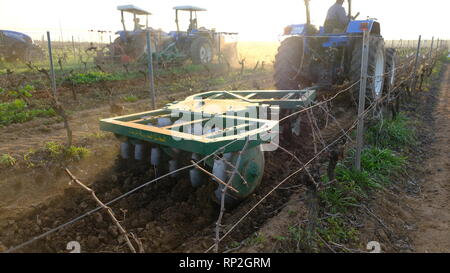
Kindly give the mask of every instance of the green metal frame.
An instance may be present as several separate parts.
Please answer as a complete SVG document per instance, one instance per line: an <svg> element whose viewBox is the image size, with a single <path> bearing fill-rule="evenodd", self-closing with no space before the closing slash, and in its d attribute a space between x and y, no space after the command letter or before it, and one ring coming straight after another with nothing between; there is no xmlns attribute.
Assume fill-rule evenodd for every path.
<svg viewBox="0 0 450 273"><path fill-rule="evenodd" d="M140 140L195 153L207 155L212 154L222 147L227 146L221 151L225 153L239 151L243 149L246 137L250 137L248 149L270 141L269 134L277 133L273 131L279 120L268 120L267 117L261 118L257 113L257 118L239 117L239 112L244 112L251 107L269 107L272 111L282 109L296 109L310 105L314 99L316 94L314 90L290 90L286 91L272 90L249 90L247 91L212 91L198 94L188 97L184 101L168 104L165 108L156 110L100 120L100 130L114 133L119 137L125 137L131 140ZM211 123L218 125L218 131L200 135L196 135L184 129L200 125L202 128ZM212 106L217 105L226 106L230 108L220 108L216 111L207 111L202 107L192 107L198 102ZM162 127L153 126L159 118L170 118L173 125ZM186 115L191 115L188 122L176 123L182 114L185 121ZM231 110L235 114L227 115L227 110Z"/></svg>
<svg viewBox="0 0 450 273"><path fill-rule="evenodd" d="M278 106L282 109L294 109L310 105L316 99L316 91L312 89L305 89L303 90L255 90L233 91L212 91L196 94L185 99L185 101L200 99L219 99L238 100L252 103L274 105Z"/></svg>
<svg viewBox="0 0 450 273"><path fill-rule="evenodd" d="M171 117L172 111L166 109L156 110L157 111L144 112L125 116L100 120L100 129L106 131L114 133L118 136L141 140L165 146L176 148L190 152L208 155L216 151L225 145L224 153L239 151L245 146L245 137L251 137L248 146L252 147L268 142L260 137L266 134L277 125L277 121L264 120L223 115L218 115L207 118L199 118L195 119L194 113L191 122L176 124L164 127L159 127L147 124L155 121L159 118L164 117L170 118L174 121L179 119L179 117ZM209 121L214 121L215 124L223 124L221 130L207 135L197 135L187 132L183 132L183 125L190 125L201 124L202 128ZM240 130L247 130L241 134Z"/></svg>

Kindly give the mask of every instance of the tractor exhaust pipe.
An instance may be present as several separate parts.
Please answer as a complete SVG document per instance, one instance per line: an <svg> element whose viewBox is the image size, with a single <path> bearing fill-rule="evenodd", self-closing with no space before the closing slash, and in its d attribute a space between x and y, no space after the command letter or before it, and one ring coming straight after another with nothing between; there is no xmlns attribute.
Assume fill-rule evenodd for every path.
<svg viewBox="0 0 450 273"><path fill-rule="evenodd" d="M311 0L304 0L305 5L306 9L306 13L307 23L309 25L311 24L310 9L309 1Z"/></svg>
<svg viewBox="0 0 450 273"><path fill-rule="evenodd" d="M348 13L349 21L351 21L353 19L352 14L352 0L348 0Z"/></svg>

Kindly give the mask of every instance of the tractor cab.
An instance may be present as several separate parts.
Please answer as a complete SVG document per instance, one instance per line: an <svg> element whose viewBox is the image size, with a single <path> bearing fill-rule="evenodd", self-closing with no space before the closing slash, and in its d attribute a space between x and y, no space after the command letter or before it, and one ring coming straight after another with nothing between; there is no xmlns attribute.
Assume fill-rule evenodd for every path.
<svg viewBox="0 0 450 273"><path fill-rule="evenodd" d="M180 11L187 12L189 12L189 24L188 28L186 32L188 35L195 32L204 31L208 31L202 27L199 30L197 16L197 12L206 11L206 9L198 7L192 6L176 6L175 8L174 6L175 14L175 21L177 28L177 33L180 34L180 32L181 34L179 21Z"/></svg>
<svg viewBox="0 0 450 273"><path fill-rule="evenodd" d="M236 35L237 33L221 32L217 32L214 28L210 29L199 27L197 13L199 12L206 11L206 9L194 6L174 6L175 15L176 30L170 32L161 38L162 49L159 53L158 59L165 63L182 63L186 60L190 59L195 64L207 64L211 63L214 57L230 51L229 55L236 53L236 43L230 43L226 44L225 39L225 35ZM188 24L183 24L186 14ZM181 20L181 15L184 18Z"/></svg>
<svg viewBox="0 0 450 273"><path fill-rule="evenodd" d="M140 8L133 5L121 5L123 6L118 6L117 8L121 13L121 22L123 27L123 31L119 31L118 34L123 35L120 33L126 33L126 34L130 33L143 31L148 29L148 16L152 14L151 13L145 10ZM128 30L125 21L125 14L131 14L133 17L133 25L132 30Z"/></svg>
<svg viewBox="0 0 450 273"><path fill-rule="evenodd" d="M112 43L105 46L98 51L95 60L94 60L96 64L103 64L107 62L124 63L128 63L137 61L145 54L147 46L146 37L146 33L153 30L148 25L148 17L152 13L133 5L124 5L116 7L121 13L121 22L124 29L115 33L119 35ZM131 13L133 20L133 24L131 28L127 28L125 17ZM152 49L154 49L153 45Z"/></svg>

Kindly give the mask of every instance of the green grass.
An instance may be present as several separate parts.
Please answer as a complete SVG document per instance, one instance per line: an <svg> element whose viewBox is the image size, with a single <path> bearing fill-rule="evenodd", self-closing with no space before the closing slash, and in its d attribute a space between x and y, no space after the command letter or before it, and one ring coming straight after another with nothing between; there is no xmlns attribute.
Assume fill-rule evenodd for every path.
<svg viewBox="0 0 450 273"><path fill-rule="evenodd" d="M18 90L7 90L3 88L0 88L0 100L3 101L0 105L0 127L9 125L15 123L22 123L31 120L36 117L51 117L57 115L53 108L42 106L36 106L32 107L28 105L28 100L33 97L34 86L30 85L26 85Z"/></svg>
<svg viewBox="0 0 450 273"><path fill-rule="evenodd" d="M128 95L123 97L122 96L122 100L126 102L134 102L138 101L139 98L137 96L133 95Z"/></svg>
<svg viewBox="0 0 450 273"><path fill-rule="evenodd" d="M261 244L265 242L266 240L266 239L263 234L258 233L254 233L253 235L245 240L245 244L248 246L252 246Z"/></svg>
<svg viewBox="0 0 450 273"><path fill-rule="evenodd" d="M288 235L277 240L284 246L279 249L283 252L295 252L300 251L317 252L326 247L323 241L344 244L349 244L357 242L359 231L346 219L348 215L374 192L392 182L391 177L401 171L402 167L406 164L406 159L400 156L393 151L386 148L374 147L369 146L363 150L361 162L362 166L362 170L358 171L353 168L354 156L354 151L349 152L346 158L338 164L335 171L336 179L332 184L322 190L318 193L321 209L328 215L318 222L315 231L309 231L302 225L288 227ZM329 182L327 177L323 177L324 182Z"/></svg>
<svg viewBox="0 0 450 273"><path fill-rule="evenodd" d="M23 99L24 99L32 97L32 91L36 90L35 89L34 86L28 84L16 91L12 90L7 91L6 89L2 88L0 88L0 97L3 101L7 101L13 99L18 99L16 98Z"/></svg>
<svg viewBox="0 0 450 273"><path fill-rule="evenodd" d="M98 71L89 71L91 72L84 73L80 73L74 74L66 78L67 81L71 82L76 85L89 84L108 81L113 81L126 79L125 75L119 74L115 74Z"/></svg>
<svg viewBox="0 0 450 273"><path fill-rule="evenodd" d="M367 198L369 192L380 188L391 183L390 179L393 174L400 171L402 167L406 163L406 159L396 154L392 150L373 147L363 150L361 159L362 171L355 170L352 166L354 159L353 152L343 163L339 163L336 168L336 182L331 186L325 189L319 193L320 199L325 206L326 210L332 213L346 213L351 208L356 206L365 198Z"/></svg>
<svg viewBox="0 0 450 273"><path fill-rule="evenodd" d="M36 117L51 117L56 115L56 112L51 108L34 109L30 109L25 101L21 99L15 99L14 101L5 103L0 103L0 127L9 125L15 123L22 123L31 120Z"/></svg>
<svg viewBox="0 0 450 273"><path fill-rule="evenodd" d="M88 148L73 145L69 147L59 143L53 142L46 142L44 146L38 149L31 149L23 155L23 161L29 168L38 167L44 167L50 164L59 164L63 166L71 162L77 162L90 156L91 152Z"/></svg>
<svg viewBox="0 0 450 273"><path fill-rule="evenodd" d="M15 158L8 154L4 154L0 156L0 167L10 167L15 165L17 161Z"/></svg>
<svg viewBox="0 0 450 273"><path fill-rule="evenodd" d="M53 142L49 142L45 144L44 148L44 152L48 153L51 159L55 160L64 159L62 160L73 161L78 161L90 155L90 150L86 148L83 147L73 146L68 147L68 148L63 145L59 143Z"/></svg>
<svg viewBox="0 0 450 273"><path fill-rule="evenodd" d="M402 148L407 146L412 145L416 142L415 131L409 126L411 122L405 115L401 113L395 119L391 120L385 120L381 121L374 126L368 129L365 136L365 140L367 144L378 147L382 147L394 149Z"/></svg>
<svg viewBox="0 0 450 273"><path fill-rule="evenodd" d="M347 155L345 159L336 166L335 173L335 181L323 190L319 192L319 197L323 210L333 215L320 222L317 232L326 242L347 243L357 240L358 231L342 216L348 215L355 207L359 207L372 193L392 183L392 178L397 174L401 173L403 168L407 163L406 158L398 154L394 149L398 150L416 144L415 131L409 127L412 122L401 113L395 120L385 120L368 129L365 135L366 145L362 152L361 161L361 170L359 171L353 168L353 164L355 159L355 151L351 150ZM323 177L324 182L329 182L328 176ZM323 246L321 240L317 240L319 245Z"/></svg>
<svg viewBox="0 0 450 273"><path fill-rule="evenodd" d="M406 163L406 157L401 156L393 151L388 149L374 148L369 148L364 150L361 157L363 171L368 173L373 183L374 184L367 184L366 187L379 187L378 184L386 185L391 183L390 178L395 174L400 172L402 168Z"/></svg>
<svg viewBox="0 0 450 273"><path fill-rule="evenodd" d="M357 240L358 232L354 227L349 226L342 218L338 217L329 217L322 223L322 227L317 230L318 234L326 241L331 242L335 242L346 243ZM323 242L319 242L319 246L324 246L320 244Z"/></svg>
<svg viewBox="0 0 450 273"><path fill-rule="evenodd" d="M208 81L209 84L214 85L218 85L225 84L227 82L223 77L219 77L217 78L213 78Z"/></svg>

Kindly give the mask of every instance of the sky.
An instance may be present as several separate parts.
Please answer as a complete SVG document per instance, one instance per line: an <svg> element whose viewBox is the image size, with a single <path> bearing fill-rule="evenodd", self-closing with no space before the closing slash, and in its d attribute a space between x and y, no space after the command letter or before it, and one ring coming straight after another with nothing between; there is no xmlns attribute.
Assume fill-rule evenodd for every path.
<svg viewBox="0 0 450 273"><path fill-rule="evenodd" d="M294 23L304 23L306 18L303 0L160 0L40 0L36 1L28 0L0 0L0 29L6 29L20 31L29 34L34 38L43 36L46 30L50 30L53 37L62 35L64 40L69 40L72 35L86 37L98 34L89 34L88 30L106 30L114 32L121 29L120 12L115 8L119 5L132 4L147 10L153 14L150 18L150 27L161 28L165 31L175 30L174 15L173 7L177 5L195 5L209 10L198 14L199 26L204 26L208 28L215 28L219 31L239 32L239 40L246 41L277 41L285 26ZM425 39L429 39L433 36L443 39L450 39L450 21L449 17L450 5L450 0L429 0L425 1L413 0L353 0L353 11L362 13L359 18L364 19L368 17L377 18L381 24L382 34L386 40L395 39L414 40L421 33ZM328 9L336 0L311 0L311 8L312 22L317 25L322 25Z"/></svg>

